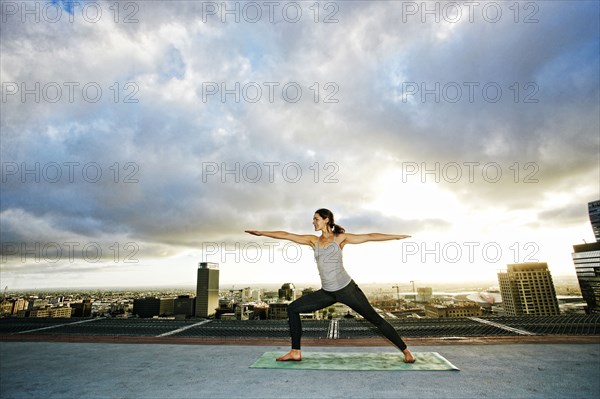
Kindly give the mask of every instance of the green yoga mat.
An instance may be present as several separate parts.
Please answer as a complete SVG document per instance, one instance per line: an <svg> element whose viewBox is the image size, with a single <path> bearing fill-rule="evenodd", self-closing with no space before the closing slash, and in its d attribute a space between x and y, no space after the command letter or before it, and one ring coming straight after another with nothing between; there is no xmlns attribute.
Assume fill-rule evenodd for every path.
<svg viewBox="0 0 600 399"><path fill-rule="evenodd" d="M408 364L403 362L403 356L400 352L384 353L375 353L339 352L335 353L315 352L302 352L302 361L276 361L276 357L283 356L287 352L266 352L249 368L316 370L386 370L390 371L401 370L460 370L437 352L424 352L412 353L416 359L416 363Z"/></svg>

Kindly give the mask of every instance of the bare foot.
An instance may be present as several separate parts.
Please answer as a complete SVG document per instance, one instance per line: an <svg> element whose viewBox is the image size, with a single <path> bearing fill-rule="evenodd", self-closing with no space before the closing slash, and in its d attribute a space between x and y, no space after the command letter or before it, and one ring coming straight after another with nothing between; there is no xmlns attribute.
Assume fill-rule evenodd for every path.
<svg viewBox="0 0 600 399"><path fill-rule="evenodd" d="M406 349L402 351L404 355L404 362L407 363L414 363L416 360L413 356L411 352L407 349Z"/></svg>
<svg viewBox="0 0 600 399"><path fill-rule="evenodd" d="M292 349L291 351L286 354L276 359L278 361L301 361L302 359L301 355L301 351L299 350Z"/></svg>

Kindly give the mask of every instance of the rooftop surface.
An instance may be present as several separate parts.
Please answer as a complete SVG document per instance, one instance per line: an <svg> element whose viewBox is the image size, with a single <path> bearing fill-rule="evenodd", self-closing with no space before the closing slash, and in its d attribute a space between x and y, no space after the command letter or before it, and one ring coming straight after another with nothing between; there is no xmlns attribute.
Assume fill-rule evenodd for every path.
<svg viewBox="0 0 600 399"><path fill-rule="evenodd" d="M120 319L99 317L78 319L74 318L59 319L45 318L12 318L0 319L0 338L12 338L16 335L81 336L130 336L186 338L190 339L215 338L233 339L264 338L289 339L289 329L287 320L205 320L201 319L179 320L157 319ZM394 319L388 320L400 333L403 337L417 338L470 337L513 337L557 335L562 336L600 336L600 314L590 315L529 316L441 318L431 319ZM342 319L335 322L328 320L303 320L304 337L316 339L337 338L341 339L370 338L380 337L378 330L367 321Z"/></svg>
<svg viewBox="0 0 600 399"><path fill-rule="evenodd" d="M418 361L418 353L428 351L438 352L461 370L455 371L330 371L252 369L250 365L266 351L286 351L288 346L203 345L36 342L0 342L0 397L7 398L334 398L594 398L600 397L600 344L531 344L410 346ZM351 352L387 352L395 350L392 346L348 347L331 346L321 347L309 346L303 351Z"/></svg>
<svg viewBox="0 0 600 399"><path fill-rule="evenodd" d="M248 321L128 319L0 319L0 398L334 398L600 398L600 315L572 316L391 320L418 359L419 352L439 352L461 371L326 371L250 369L250 365L266 351L288 351L289 333L286 320ZM304 352L390 352L396 350L367 322L361 320L317 321L305 320Z"/></svg>

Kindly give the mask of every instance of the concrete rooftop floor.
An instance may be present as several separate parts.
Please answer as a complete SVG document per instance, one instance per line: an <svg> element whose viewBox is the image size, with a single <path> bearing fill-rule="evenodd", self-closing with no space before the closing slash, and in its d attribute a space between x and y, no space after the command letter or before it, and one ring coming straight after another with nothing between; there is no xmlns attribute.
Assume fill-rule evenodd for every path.
<svg viewBox="0 0 600 399"><path fill-rule="evenodd" d="M250 369L250 365L266 351L286 351L288 346L99 343L37 342L0 342L0 398L302 398L600 398L600 343L558 344L554 343L410 346L413 353L432 351L439 352L462 371L322 371ZM354 352L394 351L394 346L305 346L303 351Z"/></svg>

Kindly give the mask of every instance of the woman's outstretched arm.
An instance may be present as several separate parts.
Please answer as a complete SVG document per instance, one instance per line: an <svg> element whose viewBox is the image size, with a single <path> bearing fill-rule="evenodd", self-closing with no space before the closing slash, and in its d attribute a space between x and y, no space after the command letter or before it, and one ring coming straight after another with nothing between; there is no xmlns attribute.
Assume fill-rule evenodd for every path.
<svg viewBox="0 0 600 399"><path fill-rule="evenodd" d="M258 236L264 236L272 238L289 240L299 244L308 245L312 246L317 239L317 237L313 235L300 235L283 231L264 231L250 230L246 230L247 233Z"/></svg>
<svg viewBox="0 0 600 399"><path fill-rule="evenodd" d="M377 233L360 234L356 234L344 233L344 238L342 242L346 244L358 244L371 241L379 241L396 240L403 239L411 237L410 235L397 235Z"/></svg>

